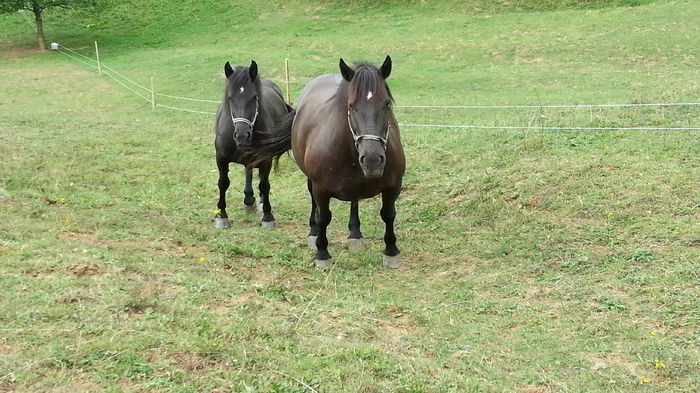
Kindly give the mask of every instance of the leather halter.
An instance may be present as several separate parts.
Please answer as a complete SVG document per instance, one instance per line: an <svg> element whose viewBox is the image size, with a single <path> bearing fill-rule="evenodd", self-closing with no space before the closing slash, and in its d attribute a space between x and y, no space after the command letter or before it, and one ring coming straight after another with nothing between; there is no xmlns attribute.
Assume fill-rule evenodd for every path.
<svg viewBox="0 0 700 393"><path fill-rule="evenodd" d="M388 122L387 132L385 138L376 135L372 135L362 134L358 135L353 128L351 123L350 116L350 106L348 106L347 117L348 125L353 137L356 150L358 149L358 143L363 139L373 140L378 141L382 144L383 149L386 150L387 145L391 126L390 122Z"/></svg>
<svg viewBox="0 0 700 393"><path fill-rule="evenodd" d="M253 121L246 119L248 118L240 118L234 117L232 109L230 103L229 104L230 110L230 114L234 127L236 123L244 123L250 126L252 131L252 129L258 116L259 110L259 101L256 96L256 101L255 114L252 120Z"/></svg>

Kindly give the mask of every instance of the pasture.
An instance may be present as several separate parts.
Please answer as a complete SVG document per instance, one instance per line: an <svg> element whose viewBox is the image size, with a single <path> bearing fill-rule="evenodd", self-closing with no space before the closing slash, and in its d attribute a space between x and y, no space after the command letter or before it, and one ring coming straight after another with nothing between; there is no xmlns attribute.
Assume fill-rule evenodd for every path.
<svg viewBox="0 0 700 393"><path fill-rule="evenodd" d="M448 110L396 108L398 123L561 126L565 129L497 129L401 128L408 169L397 205L396 231L404 265L396 271L381 267L383 225L377 199L359 203L367 250L351 253L344 248L349 204L335 201L328 235L336 264L330 270L313 269L313 253L306 248L309 200L304 177L286 156L271 176L271 200L278 227L265 228L242 208L243 167L232 165L228 197L231 228L220 232L211 226L218 196L214 155L214 116L150 108L149 104L95 70L60 54L35 52L31 29L20 15L0 15L0 376L0 392L520 392L698 392L700 384L700 130L578 130L565 127L700 127L699 106ZM152 75L160 93L217 100L223 95L223 63L246 65L255 58L262 76L284 85L284 58L291 63L293 100L307 81L320 74L337 72L338 59L380 63L388 53L394 61L389 83L397 105L521 105L700 102L698 4L694 1L538 2L445 1L440 7L433 2L244 2L233 9L223 2L117 1L101 15L47 13L47 37L90 56L98 39L105 64L146 85ZM212 112L216 104L160 101Z"/></svg>

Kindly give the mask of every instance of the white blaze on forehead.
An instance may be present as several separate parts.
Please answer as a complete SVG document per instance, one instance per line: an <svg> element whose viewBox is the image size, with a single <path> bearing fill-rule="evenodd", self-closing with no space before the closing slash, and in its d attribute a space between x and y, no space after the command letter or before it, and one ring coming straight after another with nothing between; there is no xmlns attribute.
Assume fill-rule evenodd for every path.
<svg viewBox="0 0 700 393"><path fill-rule="evenodd" d="M240 87L239 92L240 90L241 95L245 90L245 88L244 87Z"/></svg>
<svg viewBox="0 0 700 393"><path fill-rule="evenodd" d="M369 91L367 97L368 102L373 96L373 95L372 91Z"/></svg>

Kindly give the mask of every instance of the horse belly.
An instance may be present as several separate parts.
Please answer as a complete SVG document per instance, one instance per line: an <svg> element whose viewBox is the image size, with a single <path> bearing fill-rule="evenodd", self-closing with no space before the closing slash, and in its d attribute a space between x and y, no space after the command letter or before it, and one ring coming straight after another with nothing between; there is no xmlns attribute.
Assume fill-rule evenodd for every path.
<svg viewBox="0 0 700 393"><path fill-rule="evenodd" d="M382 193L385 189L389 188L385 182L379 180L369 179L365 178L360 172L359 176L341 176L322 179L319 183L324 186L334 198L345 201L351 201L370 198L374 197Z"/></svg>
<svg viewBox="0 0 700 393"><path fill-rule="evenodd" d="M358 200L371 198L380 194L384 190L380 188L378 189L363 189L358 191L357 189L339 189L332 192L332 196L338 200L347 201L354 201Z"/></svg>

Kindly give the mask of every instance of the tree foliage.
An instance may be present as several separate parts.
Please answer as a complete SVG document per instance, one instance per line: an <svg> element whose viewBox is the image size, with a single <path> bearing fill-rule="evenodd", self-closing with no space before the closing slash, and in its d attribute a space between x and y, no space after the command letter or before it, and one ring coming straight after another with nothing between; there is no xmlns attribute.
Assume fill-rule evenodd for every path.
<svg viewBox="0 0 700 393"><path fill-rule="evenodd" d="M70 9L82 7L91 7L95 5L96 0L0 0L0 13L10 13L25 10L30 11L34 13L36 26L38 43L41 49L46 48L44 31L43 11L49 8L59 8Z"/></svg>

